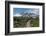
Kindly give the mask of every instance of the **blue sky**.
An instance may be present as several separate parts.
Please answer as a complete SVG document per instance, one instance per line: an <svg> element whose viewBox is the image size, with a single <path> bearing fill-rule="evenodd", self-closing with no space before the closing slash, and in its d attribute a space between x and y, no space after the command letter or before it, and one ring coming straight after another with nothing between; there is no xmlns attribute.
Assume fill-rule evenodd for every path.
<svg viewBox="0 0 46 36"><path fill-rule="evenodd" d="M17 14L26 13L32 13L39 14L39 9L31 8L13 8L13 15Z"/></svg>

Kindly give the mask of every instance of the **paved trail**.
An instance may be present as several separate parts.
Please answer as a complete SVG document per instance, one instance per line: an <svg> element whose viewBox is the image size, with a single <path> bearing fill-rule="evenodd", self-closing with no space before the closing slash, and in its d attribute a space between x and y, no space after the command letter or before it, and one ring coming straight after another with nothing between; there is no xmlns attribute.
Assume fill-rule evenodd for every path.
<svg viewBox="0 0 46 36"><path fill-rule="evenodd" d="M26 27L31 27L30 22L32 21L30 20L29 19L26 25Z"/></svg>

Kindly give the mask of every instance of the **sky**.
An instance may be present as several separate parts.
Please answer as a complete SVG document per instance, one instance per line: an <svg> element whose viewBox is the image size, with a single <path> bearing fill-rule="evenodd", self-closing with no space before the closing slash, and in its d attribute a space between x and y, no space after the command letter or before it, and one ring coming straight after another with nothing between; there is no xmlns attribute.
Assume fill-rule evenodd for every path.
<svg viewBox="0 0 46 36"><path fill-rule="evenodd" d="M13 8L13 16L16 15L20 15L22 13L34 13L39 15L39 9L33 8Z"/></svg>

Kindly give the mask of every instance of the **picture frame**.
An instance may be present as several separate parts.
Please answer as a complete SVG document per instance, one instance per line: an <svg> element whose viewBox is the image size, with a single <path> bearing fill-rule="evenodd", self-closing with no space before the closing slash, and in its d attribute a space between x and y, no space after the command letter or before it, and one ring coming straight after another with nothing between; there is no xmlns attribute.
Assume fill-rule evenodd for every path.
<svg viewBox="0 0 46 36"><path fill-rule="evenodd" d="M44 3L38 3L38 2L18 2L18 1L5 1L5 35L18 35L18 34L35 34L35 33L44 33L45 29L44 29L45 22L44 19L45 19L45 7L44 7L45 4ZM20 25L18 26L18 25L16 25L16 23L13 20L15 20L16 21L15 19L13 19L14 18L13 16L14 16L14 14L16 14L17 12L20 14L20 13L23 14L23 13L21 13L21 10L23 12L23 11L25 12L24 14L26 13L26 15L29 14L29 12L26 12L28 10L29 11L30 10L31 13L31 10L34 10L32 11L33 13L32 13L34 18L34 15L38 14L38 18L37 19L39 18L39 24L41 24L39 26L37 25L37 26L34 25L33 23L35 22L32 23L31 21L32 24L33 24L33 26L30 27L26 27L22 25L21 26ZM25 19L24 20L21 20L21 22L19 24L21 24L21 22L22 22L22 24L24 23L25 24L24 22L26 22L24 21ZM13 24L15 23L15 27L13 27L14 25ZM39 8L39 12L38 12L38 8ZM33 14L35 10L35 14ZM20 17L20 15L17 15L18 16ZM13 12L13 10L15 11ZM24 11L25 9L26 11ZM22 21L24 21L23 23ZM38 26L39 28L37 28ZM41 16L39 17L39 16ZM17 18L15 17L17 19ZM40 17L42 17L40 18ZM19 22L17 21L17 22ZM29 24L29 22L28 23ZM18 28L18 27L20 27ZM36 27L34 28L34 27ZM14 8L14 9L13 9ZM19 12L18 11L19 11ZM12 12L12 13L11 13ZM15 13L16 12L16 13ZM36 13L37 12L37 13ZM13 14L13 15L12 14ZM16 16L16 15L15 16ZM25 16L25 15L24 15ZM12 18L13 17L13 18ZM12 18L12 19L11 18ZM19 21L20 21L20 20ZM35 20L36 21L36 20ZM13 23L14 22L14 23ZM36 24L36 23L35 23ZM23 27L22 26L23 26ZM24 28L23 27L24 27ZM33 28L32 28L33 27ZM14 29L15 28L15 29Z"/></svg>

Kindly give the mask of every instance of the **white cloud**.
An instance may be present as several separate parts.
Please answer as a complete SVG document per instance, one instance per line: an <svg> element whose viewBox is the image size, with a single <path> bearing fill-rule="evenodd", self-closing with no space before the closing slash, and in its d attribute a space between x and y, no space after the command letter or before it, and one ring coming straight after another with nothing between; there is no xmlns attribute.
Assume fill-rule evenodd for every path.
<svg viewBox="0 0 46 36"><path fill-rule="evenodd" d="M37 9L38 10L35 10L32 12L38 15L39 15L39 10Z"/></svg>
<svg viewBox="0 0 46 36"><path fill-rule="evenodd" d="M23 13L33 13L39 15L39 10L37 9L33 9L35 10L27 10Z"/></svg>
<svg viewBox="0 0 46 36"><path fill-rule="evenodd" d="M19 17L23 15L20 14L16 14L13 16Z"/></svg>
<svg viewBox="0 0 46 36"><path fill-rule="evenodd" d="M31 10L27 10L23 13L31 13Z"/></svg>

